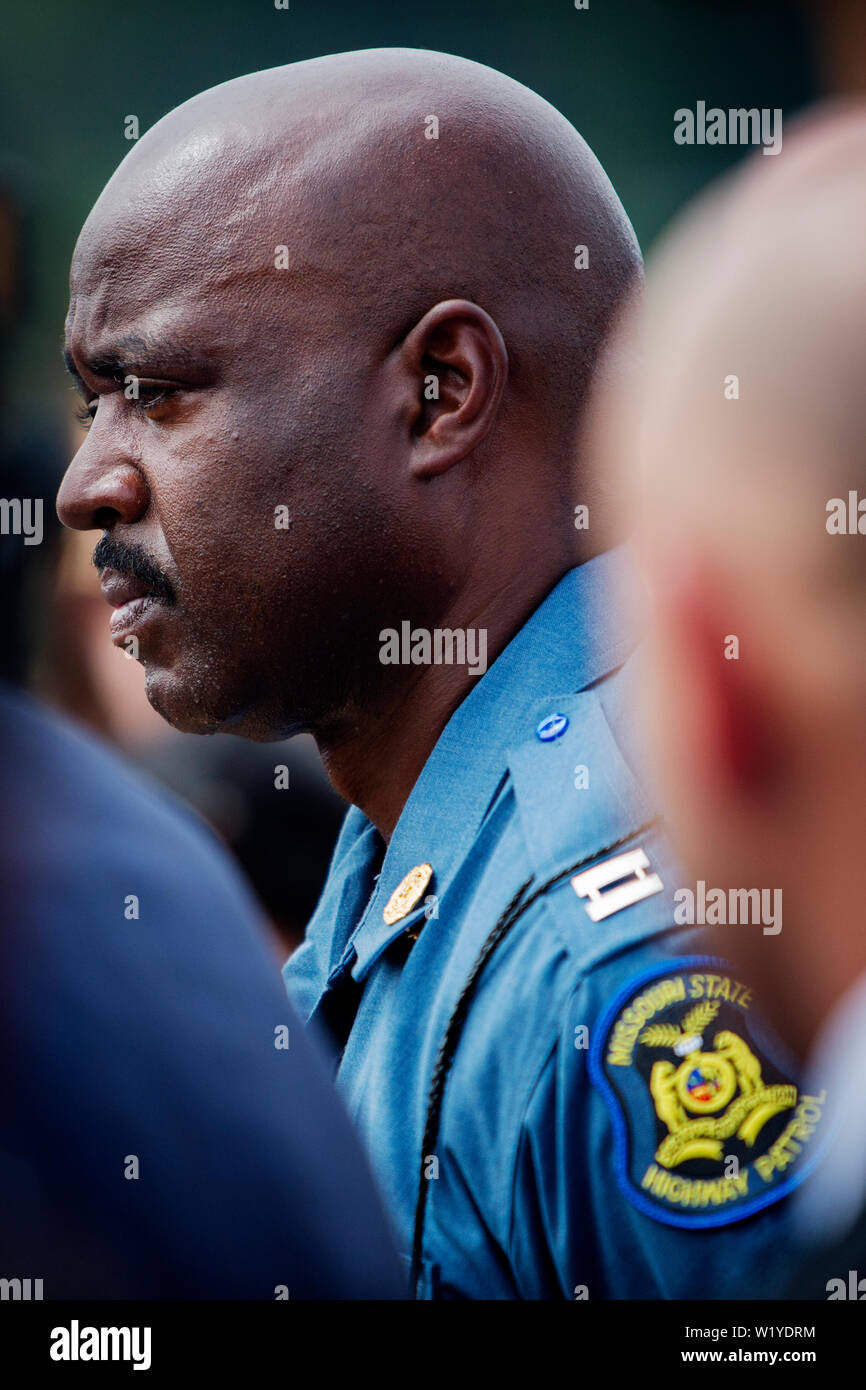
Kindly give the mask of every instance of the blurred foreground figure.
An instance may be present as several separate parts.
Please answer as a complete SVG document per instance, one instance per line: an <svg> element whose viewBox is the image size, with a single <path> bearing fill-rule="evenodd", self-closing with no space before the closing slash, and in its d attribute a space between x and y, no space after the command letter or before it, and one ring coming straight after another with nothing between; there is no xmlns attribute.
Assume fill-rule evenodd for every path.
<svg viewBox="0 0 866 1390"><path fill-rule="evenodd" d="M642 377L628 404L604 420L619 459L640 465L638 543L652 592L651 733L664 810L693 879L687 888L715 931L717 949L738 960L793 1047L814 1057L813 1093L825 1089L838 1140L804 1194L803 1210L812 1233L839 1236L860 1217L853 1241L866 1274L866 1105L866 937L862 919L866 894L866 459L866 107L820 112L788 137L779 161L754 161L670 238L651 274ZM849 1265L839 1250L802 1287L810 1297L842 1296L829 1281L835 1273L847 1282Z"/></svg>
<svg viewBox="0 0 866 1390"><path fill-rule="evenodd" d="M0 856L0 1277L41 1282L42 1298L372 1298L399 1294L396 1263L367 1167L314 1046L297 1024L239 878L190 816L175 808L98 745L9 688L0 686L0 801L6 813Z"/></svg>

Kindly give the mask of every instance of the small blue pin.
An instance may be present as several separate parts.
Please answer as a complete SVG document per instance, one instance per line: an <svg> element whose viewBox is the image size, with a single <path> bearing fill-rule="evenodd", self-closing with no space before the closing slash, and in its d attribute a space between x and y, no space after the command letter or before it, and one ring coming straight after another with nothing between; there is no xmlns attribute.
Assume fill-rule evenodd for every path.
<svg viewBox="0 0 866 1390"><path fill-rule="evenodd" d="M553 713L540 722L536 731L538 739L545 742L557 739L565 732L569 725L569 718L561 713Z"/></svg>

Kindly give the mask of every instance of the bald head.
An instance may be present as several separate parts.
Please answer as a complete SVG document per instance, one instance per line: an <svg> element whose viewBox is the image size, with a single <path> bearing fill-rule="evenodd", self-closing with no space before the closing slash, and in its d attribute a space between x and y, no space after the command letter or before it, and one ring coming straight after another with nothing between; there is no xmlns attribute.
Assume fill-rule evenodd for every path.
<svg viewBox="0 0 866 1390"><path fill-rule="evenodd" d="M219 286L220 267L246 275L249 294L283 299L273 309L279 315L289 298L339 311L341 332L364 338L368 351L383 352L439 301L465 297L481 306L494 318L508 347L510 388L537 403L539 421L562 462L599 346L612 313L641 264L633 232L609 181L584 140L554 108L522 85L486 67L448 55L407 50L375 50L320 58L235 79L189 100L146 133L117 170L84 226L73 264L73 289L120 260L158 259L162 279L187 287L192 261L208 294ZM275 246L286 246L287 274L274 273ZM575 268L577 245L587 246L588 269Z"/></svg>
<svg viewBox="0 0 866 1390"><path fill-rule="evenodd" d="M382 50L323 58L242 77L193 98L143 136L110 180L82 230L72 267L67 350L95 423L64 481L58 508L68 525L106 529L97 560L109 574L136 575L160 600L135 627L151 700L173 723L205 731L223 727L265 738L299 727L358 727L358 709L386 709L407 674L381 670L379 632L403 621L446 627L487 611L492 654L573 561L576 538L589 550L600 530L578 538L572 523L575 501L575 439L601 341L641 263L631 227L604 173L578 133L542 99L500 74L464 60L427 52ZM444 705L459 697L466 673L447 672ZM127 615L115 619L116 641L128 636Z"/></svg>
<svg viewBox="0 0 866 1390"><path fill-rule="evenodd" d="M862 847L866 824L861 792L866 779L866 514L860 531L856 498L866 499L866 242L866 108L828 108L791 132L773 169L752 164L713 193L668 239L651 269L640 373L630 399L617 402L616 450L632 480L639 547L650 582L654 623L646 693L662 802L695 881L726 890L760 888L780 904L777 922L756 921L717 932L716 949L734 955L764 993L792 1042L805 1044L835 998L866 963L866 941L852 905L866 892Z"/></svg>
<svg viewBox="0 0 866 1390"><path fill-rule="evenodd" d="M862 440L866 426L866 249L866 110L840 106L809 117L791 134L782 157L763 170L755 161L701 204L672 234L655 260L648 303L644 366L635 403L641 443L629 451L643 469L643 500L662 546L677 528L684 530L684 547L723 549L730 563L754 576L761 570L807 584L816 567L837 568L854 559L854 547L833 544L826 527L826 502L842 488L866 486Z"/></svg>

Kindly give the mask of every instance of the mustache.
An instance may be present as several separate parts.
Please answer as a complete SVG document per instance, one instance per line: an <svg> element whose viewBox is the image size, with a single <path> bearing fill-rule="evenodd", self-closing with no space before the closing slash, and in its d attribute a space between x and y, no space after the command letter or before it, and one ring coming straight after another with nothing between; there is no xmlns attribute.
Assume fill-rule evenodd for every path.
<svg viewBox="0 0 866 1390"><path fill-rule="evenodd" d="M101 537L94 550L92 561L99 573L108 568L121 575L139 580L157 598L167 603L175 602L174 590L168 578L142 548L117 541L107 533Z"/></svg>

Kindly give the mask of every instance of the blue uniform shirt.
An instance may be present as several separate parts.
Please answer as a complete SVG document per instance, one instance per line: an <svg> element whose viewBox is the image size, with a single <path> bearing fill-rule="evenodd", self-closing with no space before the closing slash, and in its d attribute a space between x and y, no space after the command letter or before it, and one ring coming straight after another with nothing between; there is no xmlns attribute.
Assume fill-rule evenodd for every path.
<svg viewBox="0 0 866 1390"><path fill-rule="evenodd" d="M324 893L304 943L285 967L286 985L303 1014L328 1024L340 1046L339 1086L365 1137L406 1258L415 1250L415 1290L419 1297L523 1298L628 1297L763 1297L775 1295L791 1253L786 1194L814 1162L823 1098L800 1095L780 1046L765 1033L746 984L725 963L705 956L694 927L676 924L674 890L683 883L632 766L628 687L633 635L615 594L630 565L626 551L613 551L568 572L455 711L421 773L385 851L377 830L356 807L347 812ZM384 909L407 874L425 864L434 872L421 900L395 923Z"/></svg>

